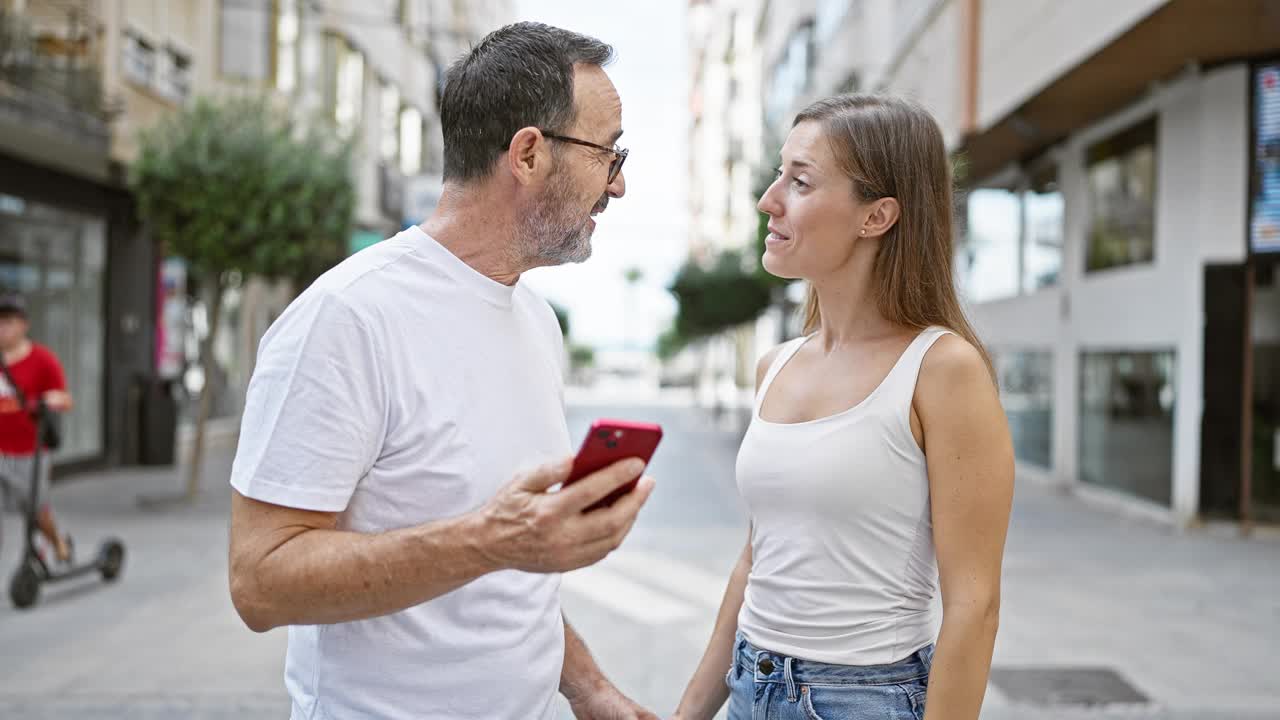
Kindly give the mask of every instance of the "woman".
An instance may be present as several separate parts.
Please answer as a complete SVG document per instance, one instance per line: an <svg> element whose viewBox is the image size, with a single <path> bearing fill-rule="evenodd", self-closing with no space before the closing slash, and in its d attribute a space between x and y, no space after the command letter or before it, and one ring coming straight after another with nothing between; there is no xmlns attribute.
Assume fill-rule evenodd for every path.
<svg viewBox="0 0 1280 720"><path fill-rule="evenodd" d="M988 356L964 316L952 280L952 193L948 159L937 123L921 107L902 99L856 95L822 99L800 113L783 148L777 178L758 203L770 220L763 265L771 274L810 282L805 335L768 352L758 365L756 410L737 459L737 482L753 520L750 537L727 588L711 642L675 713L684 720L710 719L728 697L730 720L756 718L977 720L984 696L998 623L1001 564L1012 497L1014 469L1011 443ZM943 614L937 638L931 602L940 585Z"/></svg>

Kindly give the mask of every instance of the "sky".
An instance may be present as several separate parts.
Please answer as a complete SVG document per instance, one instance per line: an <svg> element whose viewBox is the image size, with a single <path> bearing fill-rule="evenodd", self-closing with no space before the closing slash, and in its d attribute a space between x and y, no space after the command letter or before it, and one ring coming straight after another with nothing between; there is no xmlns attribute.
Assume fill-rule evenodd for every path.
<svg viewBox="0 0 1280 720"><path fill-rule="evenodd" d="M688 74L685 32L686 0L653 0L623 3L594 0L516 0L517 20L535 20L596 37L613 45L617 59L606 69L621 96L624 136L618 143L631 151L624 168L627 189L625 197L613 201L597 221L591 258L583 264L539 269L526 273L524 280L535 291L570 311L571 341L604 350L649 348L670 323L677 305L666 288L687 253L687 180ZM643 271L643 279L632 288L627 285L623 273L632 266Z"/></svg>

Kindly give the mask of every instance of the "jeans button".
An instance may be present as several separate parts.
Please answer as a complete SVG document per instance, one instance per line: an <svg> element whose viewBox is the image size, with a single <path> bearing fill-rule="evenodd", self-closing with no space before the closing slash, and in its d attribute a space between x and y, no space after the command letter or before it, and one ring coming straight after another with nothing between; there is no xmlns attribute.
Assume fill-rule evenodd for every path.
<svg viewBox="0 0 1280 720"><path fill-rule="evenodd" d="M766 657L761 659L758 664L758 668L760 672L766 675L771 674L774 670L774 665L770 659Z"/></svg>

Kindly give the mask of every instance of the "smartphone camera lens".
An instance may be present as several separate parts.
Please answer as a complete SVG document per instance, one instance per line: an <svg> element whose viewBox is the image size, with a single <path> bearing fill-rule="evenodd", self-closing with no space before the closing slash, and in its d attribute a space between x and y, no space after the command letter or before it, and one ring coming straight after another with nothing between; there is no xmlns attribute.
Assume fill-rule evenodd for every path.
<svg viewBox="0 0 1280 720"><path fill-rule="evenodd" d="M596 436L600 439L607 439L610 434L607 430L599 430Z"/></svg>
<svg viewBox="0 0 1280 720"><path fill-rule="evenodd" d="M606 447L610 449L616 448L618 444L616 440L610 439L606 441Z"/></svg>

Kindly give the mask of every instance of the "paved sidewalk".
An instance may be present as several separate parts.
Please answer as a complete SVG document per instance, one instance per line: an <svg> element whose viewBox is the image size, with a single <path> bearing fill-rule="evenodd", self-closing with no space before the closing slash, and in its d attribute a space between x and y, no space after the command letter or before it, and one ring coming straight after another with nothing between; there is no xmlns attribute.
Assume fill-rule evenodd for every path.
<svg viewBox="0 0 1280 720"><path fill-rule="evenodd" d="M1025 482L1019 485L1007 558L1002 623L995 660L997 668L1105 667L1152 700L1144 706L1066 710L1020 706L993 686L983 717L989 720L1067 720L1120 717L1227 720L1280 718L1280 675L1274 653L1280 645L1280 543L1274 537L1244 540L1218 532L1184 532L1092 509L1075 500ZM94 580L46 589L37 608L19 613L8 604L6 583L16 563L18 533L14 517L4 516L0 568L6 595L0 599L0 718L285 718L288 704L281 684L285 631L256 635L243 627L230 604L226 585L227 479L232 453L229 441L211 446L200 500L193 506L144 511L135 501L138 495L179 492L183 476L174 469L128 469L79 477L54 486L55 506L85 553L108 534L125 540L128 555L122 580L110 586ZM576 594L567 598L605 668L658 712L666 712L701 650L719 599L706 582L705 599L669 609L688 622L662 631L666 671L636 651L656 641L656 636L639 636L602 605L591 615L594 579L588 573L568 584ZM740 534L736 528L700 529L678 496L650 508L669 523L635 539L603 573L650 589L669 603L682 603L690 591L666 567L663 558L697 564L709 552L708 568L728 567ZM733 442L727 435L723 444L691 439L691 447L667 459L672 467L687 466L686 454L707 453L702 463L732 463Z"/></svg>
<svg viewBox="0 0 1280 720"><path fill-rule="evenodd" d="M76 536L78 554L93 552L101 539L112 535L124 541L128 553L121 580L109 585L93 578L43 588L39 603L27 612L13 609L7 597L8 578L16 565L20 539L17 517L3 516L3 545L0 549L0 577L5 582L0 614L0 718L194 718L199 720L288 717L288 702L282 686L282 664L286 633L282 629L259 636L244 628L233 610L227 588L227 514L233 437L224 433L210 442L202 481L203 493L194 506L147 510L138 506L137 497L177 495L184 486L186 476L174 468L128 469L83 475L54 484L54 506L66 528Z"/></svg>

